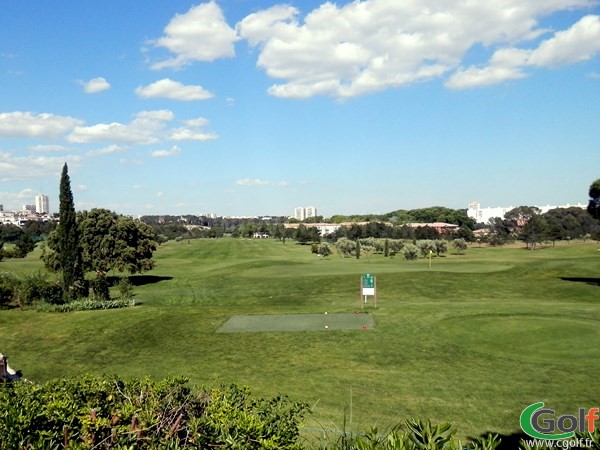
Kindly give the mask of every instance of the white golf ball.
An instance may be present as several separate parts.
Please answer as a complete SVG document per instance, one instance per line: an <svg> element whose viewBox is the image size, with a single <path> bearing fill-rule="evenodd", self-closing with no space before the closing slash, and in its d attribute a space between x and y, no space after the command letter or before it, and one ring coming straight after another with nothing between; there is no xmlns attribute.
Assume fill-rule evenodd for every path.
<svg viewBox="0 0 600 450"><path fill-rule="evenodd" d="M328 312L325 312L325 314L328 314Z"/></svg>
<svg viewBox="0 0 600 450"><path fill-rule="evenodd" d="M325 329L328 329L328 326L326 324Z"/></svg>

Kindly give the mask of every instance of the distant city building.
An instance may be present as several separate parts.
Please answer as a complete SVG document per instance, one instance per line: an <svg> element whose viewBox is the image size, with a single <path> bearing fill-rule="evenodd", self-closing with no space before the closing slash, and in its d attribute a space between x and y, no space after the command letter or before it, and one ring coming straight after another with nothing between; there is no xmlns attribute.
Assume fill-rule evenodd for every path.
<svg viewBox="0 0 600 450"><path fill-rule="evenodd" d="M39 214L48 214L49 212L49 201L48 196L44 195L37 195L35 198L35 212Z"/></svg>
<svg viewBox="0 0 600 450"><path fill-rule="evenodd" d="M509 211L514 208L514 206L502 207L491 207L481 208L479 202L472 202L468 204L467 215L476 220L477 223L488 223L490 219L495 217L504 218L504 215ZM575 207L584 209L588 206L578 203L574 205L569 204L556 206L549 205L541 206L534 206L541 210L542 215L552 209L561 208L568 208Z"/></svg>
<svg viewBox="0 0 600 450"><path fill-rule="evenodd" d="M4 211L4 208L2 204L0 204L0 212Z"/></svg>
<svg viewBox="0 0 600 450"><path fill-rule="evenodd" d="M294 218L300 221L304 221L306 219L317 216L317 209L313 206L309 206L307 207L299 207L295 208L294 213Z"/></svg>
<svg viewBox="0 0 600 450"><path fill-rule="evenodd" d="M22 207L22 211L33 214L34 213L36 212L36 205L23 205Z"/></svg>

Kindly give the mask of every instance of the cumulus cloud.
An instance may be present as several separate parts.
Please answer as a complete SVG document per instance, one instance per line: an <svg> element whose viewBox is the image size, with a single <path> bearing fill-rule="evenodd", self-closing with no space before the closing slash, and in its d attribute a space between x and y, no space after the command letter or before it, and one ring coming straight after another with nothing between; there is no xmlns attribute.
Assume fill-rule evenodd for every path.
<svg viewBox="0 0 600 450"><path fill-rule="evenodd" d="M83 86L84 92L89 93L98 93L110 89L111 87L110 83L106 79L102 77L98 77L90 80L86 82L80 81L79 83Z"/></svg>
<svg viewBox="0 0 600 450"><path fill-rule="evenodd" d="M245 179L240 179L236 181L236 185L249 187L258 186L265 186L269 185L274 186L285 187L289 185L289 183L285 181L281 181L277 182L265 180L257 179L243 178Z"/></svg>
<svg viewBox="0 0 600 450"><path fill-rule="evenodd" d="M153 151L149 154L153 157L158 157L160 158L176 156L180 154L181 150L178 146L174 145L170 149L166 150L159 150Z"/></svg>
<svg viewBox="0 0 600 450"><path fill-rule="evenodd" d="M17 156L9 152L0 152L0 181L2 182L35 180L50 176L54 177L61 172L62 167L65 161L69 163L69 167L78 166L81 161L81 157L69 155L59 157L37 156L32 155L26 156Z"/></svg>
<svg viewBox="0 0 600 450"><path fill-rule="evenodd" d="M90 150L87 155L94 156L99 156L111 154L121 153L126 151L128 147L124 146L115 144L112 144L105 147L98 149L94 150Z"/></svg>
<svg viewBox="0 0 600 450"><path fill-rule="evenodd" d="M184 121L185 127L176 128L171 130L170 139L176 141L206 141L218 139L218 135L212 132L204 132L201 128L207 125L209 121L201 116L197 118Z"/></svg>
<svg viewBox="0 0 600 450"><path fill-rule="evenodd" d="M217 139L218 137L215 133L209 132L204 132L192 129L186 128L176 128L171 131L169 138L175 141L208 141Z"/></svg>
<svg viewBox="0 0 600 450"><path fill-rule="evenodd" d="M147 86L140 86L134 91L137 95L143 98L166 98L176 100L184 101L205 100L213 97L214 95L200 86L186 86L179 82L166 78L157 81Z"/></svg>
<svg viewBox="0 0 600 450"><path fill-rule="evenodd" d="M37 144L39 145L34 145L27 148L28 151L36 153L44 153L61 152L65 152L72 151L72 149L62 145L52 144Z"/></svg>
<svg viewBox="0 0 600 450"><path fill-rule="evenodd" d="M231 57L235 55L234 43L238 38L235 31L226 22L221 9L215 2L211 2L198 5L193 7L187 12L183 14L177 14L164 29L164 35L160 38L153 42L154 46L167 49L176 56L153 64L152 69L161 69L166 67L179 68L195 61L211 61L221 58Z"/></svg>
<svg viewBox="0 0 600 450"><path fill-rule="evenodd" d="M47 113L37 114L30 112L16 112L0 113L0 137L35 138L57 138L69 132L79 125L83 123L81 120L66 116L60 116Z"/></svg>
<svg viewBox="0 0 600 450"><path fill-rule="evenodd" d="M523 49L511 47L500 49L494 52L487 65L483 67L473 67L457 70L446 83L448 88L460 89L484 86L527 76L525 69L529 67L551 68L564 65L572 64L588 60L600 53L600 17L590 15L582 18L566 30L557 32L551 37L541 42L537 48L531 49Z"/></svg>
<svg viewBox="0 0 600 450"><path fill-rule="evenodd" d="M539 25L539 19L559 11L588 8L595 4L593 0L552 0L541 2L533 0L504 0L500 2L465 2L460 0L436 1L361 0L339 5L329 1L308 12L302 19L298 9L288 5L279 5L248 15L236 25L237 35L259 50L257 66L265 70L268 76L283 81L272 85L268 90L271 95L287 98L304 98L316 95L326 95L343 98L444 77L457 71L447 86L487 85L524 76L518 68L505 66L489 68L460 67L469 49L479 45L494 51L520 44L529 45L550 32ZM580 61L595 54L596 37L594 19L586 19L576 30L555 34L556 40L540 47L535 55L531 55L530 63L543 67Z"/></svg>
<svg viewBox="0 0 600 450"><path fill-rule="evenodd" d="M131 123L126 125L121 123L115 122L108 124L97 124L89 127L79 126L72 131L67 138L68 141L74 143L84 143L108 141L135 144L149 144L159 142L164 129L167 123L173 120L174 116L172 112L168 110L159 110L155 111L143 111L135 115Z"/></svg>

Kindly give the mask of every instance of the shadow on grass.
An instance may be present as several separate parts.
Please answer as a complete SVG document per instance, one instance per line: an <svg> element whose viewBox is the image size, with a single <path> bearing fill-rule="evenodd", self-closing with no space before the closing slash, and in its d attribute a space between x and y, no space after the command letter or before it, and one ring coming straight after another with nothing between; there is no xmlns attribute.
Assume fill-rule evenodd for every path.
<svg viewBox="0 0 600 450"><path fill-rule="evenodd" d="M171 280L174 278L170 276L141 275L134 275L127 277L132 286L141 286L145 285L158 283L158 282ZM113 286L117 285L121 279L121 277L116 277L112 276L108 277L109 285Z"/></svg>
<svg viewBox="0 0 600 450"><path fill-rule="evenodd" d="M565 281L578 282L584 283L597 286L600 286L600 278L596 278L576 277L561 277L561 280Z"/></svg>

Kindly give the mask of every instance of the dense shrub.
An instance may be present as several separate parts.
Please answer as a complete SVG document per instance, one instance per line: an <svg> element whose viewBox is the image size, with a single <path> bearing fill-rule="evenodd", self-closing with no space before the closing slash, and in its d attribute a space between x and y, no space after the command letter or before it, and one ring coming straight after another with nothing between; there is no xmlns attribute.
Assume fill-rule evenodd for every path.
<svg viewBox="0 0 600 450"><path fill-rule="evenodd" d="M3 449L43 448L114 449L132 448L139 449L200 448L255 449L300 449L299 425L307 410L307 405L292 402L284 397L265 399L251 397L249 389L231 385L218 388L194 390L189 387L185 378L175 378L158 381L143 379L124 380L114 377L100 378L86 376L73 379L56 379L43 385L21 382L0 384L0 402L3 406L3 412L0 416L0 441Z"/></svg>
<svg viewBox="0 0 600 450"><path fill-rule="evenodd" d="M97 300L89 298L83 298L60 304L54 304L45 302L41 302L38 304L36 309L41 312L69 312L91 310L103 310L130 307L135 306L135 301L131 298L122 298L106 300Z"/></svg>
<svg viewBox="0 0 600 450"><path fill-rule="evenodd" d="M52 304L60 304L64 303L63 292L60 282L56 280L48 280L44 274L39 272L37 273L24 276L20 283L19 289L20 291L20 305L31 305L39 301L43 301Z"/></svg>

